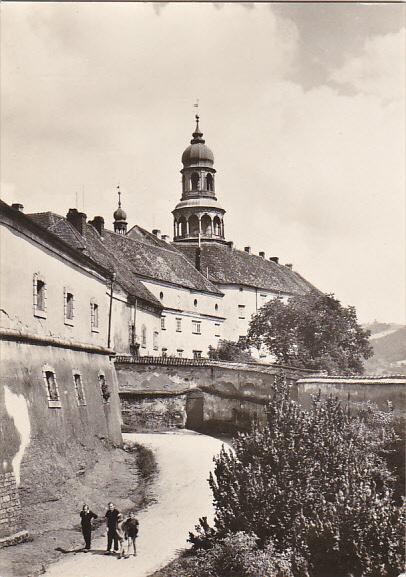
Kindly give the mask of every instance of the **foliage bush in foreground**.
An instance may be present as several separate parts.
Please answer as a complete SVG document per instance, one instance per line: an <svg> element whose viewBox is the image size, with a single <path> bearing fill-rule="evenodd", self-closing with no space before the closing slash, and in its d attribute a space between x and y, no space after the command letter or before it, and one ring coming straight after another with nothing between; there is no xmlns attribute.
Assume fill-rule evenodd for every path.
<svg viewBox="0 0 406 577"><path fill-rule="evenodd" d="M252 555L261 557L271 542L275 554L289 559L294 577L306 575L306 565L310 575L317 577L339 576L394 577L402 572L403 550L403 508L396 505L393 496L394 479L386 465L385 454L394 439L390 416L367 410L353 415L336 400L315 398L311 411L305 411L289 398L288 388L280 380L276 385L274 398L268 409L268 426L238 435L234 443L234 452L223 450L215 460L215 473L209 477L216 510L214 530L201 520L197 534L189 537L196 547L225 547L227 535L244 533L257 536L257 549L252 549ZM234 577L244 577L244 573L236 572Z"/></svg>

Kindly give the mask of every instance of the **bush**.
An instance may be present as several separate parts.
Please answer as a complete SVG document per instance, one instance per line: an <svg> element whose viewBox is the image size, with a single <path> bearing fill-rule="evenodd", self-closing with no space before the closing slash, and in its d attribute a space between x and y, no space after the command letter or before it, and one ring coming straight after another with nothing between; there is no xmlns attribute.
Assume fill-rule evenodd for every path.
<svg viewBox="0 0 406 577"><path fill-rule="evenodd" d="M286 551L280 554L270 541L263 549L258 548L256 535L243 532L238 532L234 534L230 533L223 538L217 541L211 549L198 552L196 558L195 572L188 577L293 577L292 566L292 551Z"/></svg>
<svg viewBox="0 0 406 577"><path fill-rule="evenodd" d="M236 362L249 362L254 360L249 351L243 339L241 339L237 342L230 341L224 340L220 340L216 349L210 346L209 349L209 355L210 359L215 360L220 360Z"/></svg>
<svg viewBox="0 0 406 577"><path fill-rule="evenodd" d="M211 535L211 542L223 539L230 533L246 532L257 535L259 547L265 550L270 539L279 555L286 555L289 550L296 559L305 559L311 575L325 577L333 575L345 576L396 577L402 570L403 546L402 510L393 500L393 478L382 455L395 438L389 419L380 418L380 427L370 428L369 421L377 418L368 411L352 415L333 397L323 401L318 397L314 399L312 411L305 411L289 398L289 391L280 377L276 382L274 397L268 408L268 425L239 435L233 442L234 452L223 449L215 461L215 474L210 476L210 485L213 492L216 512L215 521L215 536ZM203 542L207 528L196 535L196 546ZM292 570L295 577L303 573L302 569L293 563Z"/></svg>

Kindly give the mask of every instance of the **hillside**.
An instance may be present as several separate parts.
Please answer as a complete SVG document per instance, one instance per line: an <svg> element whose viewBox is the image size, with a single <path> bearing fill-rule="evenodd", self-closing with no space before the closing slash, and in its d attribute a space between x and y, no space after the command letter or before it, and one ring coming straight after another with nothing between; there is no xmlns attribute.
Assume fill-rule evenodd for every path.
<svg viewBox="0 0 406 577"><path fill-rule="evenodd" d="M369 359L365 365L365 373L378 375L387 374L406 374L406 326L388 324L375 322L371 325L364 327L371 330L371 341L374 351L374 356Z"/></svg>

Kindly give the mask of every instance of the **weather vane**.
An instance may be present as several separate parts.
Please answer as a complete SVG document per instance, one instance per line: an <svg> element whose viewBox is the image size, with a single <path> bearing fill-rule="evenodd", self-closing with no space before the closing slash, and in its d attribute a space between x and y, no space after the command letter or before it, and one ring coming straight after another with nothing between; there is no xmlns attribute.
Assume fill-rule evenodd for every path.
<svg viewBox="0 0 406 577"><path fill-rule="evenodd" d="M119 200L118 201L118 206L121 207L121 194L122 194L120 189L120 185L117 186L118 196Z"/></svg>

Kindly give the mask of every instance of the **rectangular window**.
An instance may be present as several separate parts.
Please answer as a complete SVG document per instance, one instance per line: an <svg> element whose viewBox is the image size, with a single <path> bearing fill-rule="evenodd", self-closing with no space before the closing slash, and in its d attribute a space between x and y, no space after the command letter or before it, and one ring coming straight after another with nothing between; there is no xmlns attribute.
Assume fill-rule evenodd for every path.
<svg viewBox="0 0 406 577"><path fill-rule="evenodd" d="M167 353L167 348L162 348L162 357L165 358L168 356Z"/></svg>
<svg viewBox="0 0 406 577"><path fill-rule="evenodd" d="M110 398L111 393L110 392L109 387L106 381L105 376L104 374L100 373L98 378L99 380L100 391L102 396L103 400L104 403L108 403Z"/></svg>
<svg viewBox="0 0 406 577"><path fill-rule="evenodd" d="M158 339L159 335L158 331L154 331L153 336L153 350L158 350Z"/></svg>
<svg viewBox="0 0 406 577"><path fill-rule="evenodd" d="M161 319L161 330L166 330L165 321L166 321L166 317L164 316L162 316Z"/></svg>
<svg viewBox="0 0 406 577"><path fill-rule="evenodd" d="M77 399L78 405L86 405L86 403L83 385L81 374L77 372L74 372L73 376L75 391Z"/></svg>
<svg viewBox="0 0 406 577"><path fill-rule="evenodd" d="M213 336L217 337L220 337L220 323L215 323L215 335Z"/></svg>
<svg viewBox="0 0 406 577"><path fill-rule="evenodd" d="M64 322L68 325L73 326L74 311L74 295L70 290L65 287L64 290Z"/></svg>
<svg viewBox="0 0 406 577"><path fill-rule="evenodd" d="M48 400L48 406L51 408L61 408L61 404L58 387L56 379L55 370L51 367L45 366L43 369L43 375L46 387Z"/></svg>
<svg viewBox="0 0 406 577"><path fill-rule="evenodd" d="M193 352L193 356L194 360L197 360L202 358L202 351L194 350Z"/></svg>
<svg viewBox="0 0 406 577"><path fill-rule="evenodd" d="M176 318L176 332L182 332L182 319L180 318Z"/></svg>
<svg viewBox="0 0 406 577"><path fill-rule="evenodd" d="M141 330L141 345L144 349L146 347L147 343L147 337L146 326L144 325L142 325Z"/></svg>
<svg viewBox="0 0 406 577"><path fill-rule="evenodd" d="M183 349L177 349L177 356L180 358L184 357L183 356L183 351L184 353Z"/></svg>
<svg viewBox="0 0 406 577"><path fill-rule="evenodd" d="M91 331L94 332L98 332L99 326L99 307L97 303L92 299L90 304L91 310Z"/></svg>
<svg viewBox="0 0 406 577"><path fill-rule="evenodd" d="M238 305L239 320L240 319L245 319L245 305Z"/></svg>
<svg viewBox="0 0 406 577"><path fill-rule="evenodd" d="M194 321L193 319L192 324L192 333L195 334L201 334L201 322L199 321Z"/></svg>
<svg viewBox="0 0 406 577"><path fill-rule="evenodd" d="M46 303L47 296L46 294L47 290L47 286L43 277L36 273L33 278L33 300L34 316L42 318L47 318L47 301Z"/></svg>

